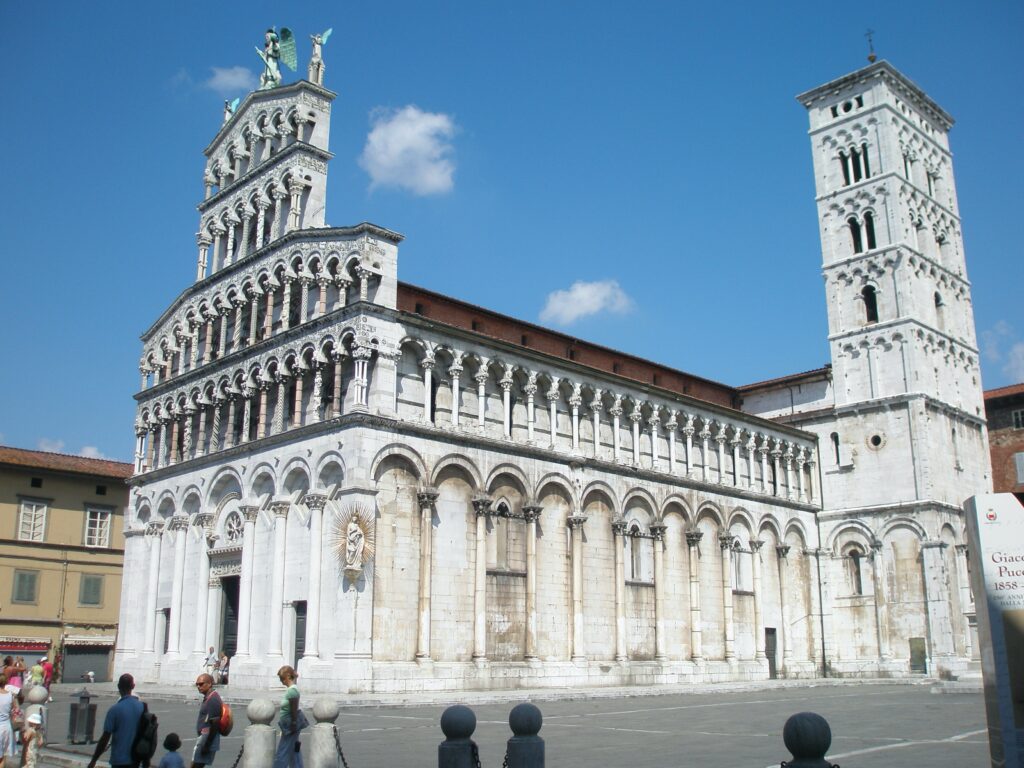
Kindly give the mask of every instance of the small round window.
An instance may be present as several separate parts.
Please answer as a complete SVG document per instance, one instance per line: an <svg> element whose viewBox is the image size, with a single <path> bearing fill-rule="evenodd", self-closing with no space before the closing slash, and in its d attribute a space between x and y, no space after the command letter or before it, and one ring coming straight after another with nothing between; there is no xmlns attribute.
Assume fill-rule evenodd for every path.
<svg viewBox="0 0 1024 768"><path fill-rule="evenodd" d="M867 441L870 448L875 449L880 449L884 445L885 441L884 437L880 433L875 433L870 436Z"/></svg>
<svg viewBox="0 0 1024 768"><path fill-rule="evenodd" d="M851 101L847 101L842 104L842 109L844 113L849 113L853 109L853 105Z"/></svg>

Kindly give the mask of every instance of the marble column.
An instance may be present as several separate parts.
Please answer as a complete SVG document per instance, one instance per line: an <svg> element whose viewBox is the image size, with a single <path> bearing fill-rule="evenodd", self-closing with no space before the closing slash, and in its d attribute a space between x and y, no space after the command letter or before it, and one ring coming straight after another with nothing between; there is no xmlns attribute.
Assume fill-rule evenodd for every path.
<svg viewBox="0 0 1024 768"><path fill-rule="evenodd" d="M656 409L654 413L648 420L648 424L650 428L651 442L651 453L652 469L658 470L660 461L658 446L659 437L660 415Z"/></svg>
<svg viewBox="0 0 1024 768"><path fill-rule="evenodd" d="M156 647L156 624L157 598L159 587L159 577L163 524L160 520L147 524L146 533L150 546L149 557L148 588L146 602L144 652L153 652Z"/></svg>
<svg viewBox="0 0 1024 768"><path fill-rule="evenodd" d="M321 584L323 541L323 513L328 497L321 493L306 493L304 500L310 514L310 529L309 538L310 542L308 575L306 631L304 651L304 658L319 658L319 630L321 606Z"/></svg>
<svg viewBox="0 0 1024 768"><path fill-rule="evenodd" d="M715 438L717 445L718 468L717 475L717 480L718 484L724 484L725 474L725 451L724 451L726 440L726 426L722 423Z"/></svg>
<svg viewBox="0 0 1024 768"><path fill-rule="evenodd" d="M685 476L691 476L692 472L692 461L693 437L695 430L692 416L688 416L683 430L685 438Z"/></svg>
<svg viewBox="0 0 1024 768"><path fill-rule="evenodd" d="M666 647L665 610L665 596L664 541L667 526L663 523L655 523L650 526L650 532L653 537L654 562L655 602L655 659L662 662L667 658Z"/></svg>
<svg viewBox="0 0 1024 768"><path fill-rule="evenodd" d="M762 440L761 445L757 448L759 454L761 471L760 486L761 491L764 495L768 493L768 469L767 456L769 451L767 438L762 435Z"/></svg>
<svg viewBox="0 0 1024 768"><path fill-rule="evenodd" d="M527 397L527 441L532 445L535 441L535 398L538 387L535 382L535 374L530 374L530 379L523 389Z"/></svg>
<svg viewBox="0 0 1024 768"><path fill-rule="evenodd" d="M620 418L623 412L621 405L621 398L615 395L613 403L609 410L612 420L613 456L613 461L617 463L621 461L620 421Z"/></svg>
<svg viewBox="0 0 1024 768"><path fill-rule="evenodd" d="M754 608L755 660L762 661L766 659L764 622L763 617L762 572L761 552L764 542L756 539L751 539L749 543L751 549Z"/></svg>
<svg viewBox="0 0 1024 768"><path fill-rule="evenodd" d="M615 661L625 662L628 658L626 631L625 608L625 574L624 553L626 528L627 524L625 520L614 520L611 524L613 534L614 568L615 585L614 592L616 622L615 627Z"/></svg>
<svg viewBox="0 0 1024 768"><path fill-rule="evenodd" d="M522 509L527 528L526 533L526 631L524 657L528 661L537 658L537 616L536 601L537 579L537 555L536 551L537 523L544 509L538 504L524 504Z"/></svg>
<svg viewBox="0 0 1024 768"><path fill-rule="evenodd" d="M291 501L274 501L269 507L273 517L272 568L271 578L268 655L276 657L283 656L283 633L282 628L286 546L286 532L287 520L291 505Z"/></svg>
<svg viewBox="0 0 1024 768"><path fill-rule="evenodd" d="M668 443L668 472L675 475L677 462L676 457L676 433L678 426L675 412L671 410L670 417L665 425Z"/></svg>
<svg viewBox="0 0 1024 768"><path fill-rule="evenodd" d="M174 562L168 638L168 653L175 656L180 652L181 618L185 569L185 565L188 519L187 515L173 515L168 522L168 530L172 532L174 547Z"/></svg>
<svg viewBox="0 0 1024 768"><path fill-rule="evenodd" d="M732 555L736 537L730 533L724 532L718 536L721 553L721 568L723 587L723 617L725 640L725 660L731 663L735 661L735 636L733 598L733 576Z"/></svg>
<svg viewBox="0 0 1024 768"><path fill-rule="evenodd" d="M510 375L506 375L499 382L502 392L503 422L503 435L506 439L510 439L512 434L512 412L511 397L512 379Z"/></svg>
<svg viewBox="0 0 1024 768"><path fill-rule="evenodd" d="M742 429L734 429L733 436L730 442L732 450L732 462L733 470L732 485L739 487L741 471L739 448L742 441Z"/></svg>
<svg viewBox="0 0 1024 768"><path fill-rule="evenodd" d="M703 661L700 594L699 573L699 545L704 533L694 529L685 533L688 550L690 609L690 634L691 656L692 660L699 663Z"/></svg>
<svg viewBox="0 0 1024 768"><path fill-rule="evenodd" d="M425 661L430 659L431 620L432 534L433 529L432 520L434 507L439 494L435 488L424 487L416 493L420 511L419 593L418 604L418 626L416 659Z"/></svg>
<svg viewBox="0 0 1024 768"><path fill-rule="evenodd" d="M342 369L344 357L348 356L343 349L333 351L332 356L334 363L334 376L332 388L332 401L331 418L340 418L342 409Z"/></svg>
<svg viewBox="0 0 1024 768"><path fill-rule="evenodd" d="M642 417L639 404L635 404L634 408L629 417L632 423L632 444L633 464L638 467L640 464L640 421Z"/></svg>
<svg viewBox="0 0 1024 768"><path fill-rule="evenodd" d="M593 428L593 440L594 458L600 458L600 420L601 412L603 407L601 399L601 390L595 390L594 395L589 405L592 414Z"/></svg>
<svg viewBox="0 0 1024 768"><path fill-rule="evenodd" d="M481 369L474 377L477 384L477 426L481 431L485 428L486 408L486 384L488 376L486 368L486 363L481 363Z"/></svg>
<svg viewBox="0 0 1024 768"><path fill-rule="evenodd" d="M702 449L702 463L701 479L705 482L709 482L709 468L708 453L709 441L711 437L710 425L706 422L699 435L701 439Z"/></svg>
<svg viewBox="0 0 1024 768"><path fill-rule="evenodd" d="M582 403L582 397L580 393L580 385L574 385L574 390L568 401L570 406L571 412L572 448L573 452L578 452L580 448L580 432L579 425L580 407Z"/></svg>
<svg viewBox="0 0 1024 768"><path fill-rule="evenodd" d="M259 507L248 505L239 506L239 512L244 518L241 571L239 582L239 606L237 626L237 641L236 654L242 657L250 655L251 604L254 569L255 532L259 511Z"/></svg>
<svg viewBox="0 0 1024 768"><path fill-rule="evenodd" d="M965 656L971 659L973 654L973 643L967 614L971 613L971 607L974 601L972 596L967 557L967 544L955 544L957 585L959 590L961 617L963 621Z"/></svg>
<svg viewBox="0 0 1024 768"><path fill-rule="evenodd" d="M270 338L273 331L274 290L274 285L268 280L265 288L266 302L263 332L263 339Z"/></svg>
<svg viewBox="0 0 1024 768"><path fill-rule="evenodd" d="M792 647L790 635L788 576L789 565L788 556L791 549L790 545L781 544L776 546L778 561L782 620L781 624L783 657L783 670L787 671L792 658Z"/></svg>
<svg viewBox="0 0 1024 768"><path fill-rule="evenodd" d="M196 585L197 607L194 615L195 631L193 642L193 653L206 655L207 649L207 636L209 628L207 621L207 612L209 596L210 563L208 553L213 517L212 513L201 513L196 515L193 522L199 535L199 567Z"/></svg>
<svg viewBox="0 0 1024 768"><path fill-rule="evenodd" d="M454 364L449 367L448 371L450 378L452 394L451 419L451 423L454 428L460 427L460 376L463 370L461 365Z"/></svg>
<svg viewBox="0 0 1024 768"><path fill-rule="evenodd" d="M883 553L883 546L881 540L874 540L871 544L871 558L878 652L880 660L885 661L892 659L890 644L887 602L885 594L885 587Z"/></svg>
<svg viewBox="0 0 1024 768"><path fill-rule="evenodd" d="M549 402L549 410L550 444L551 449L557 448L557 404L560 397L560 393L558 389L557 382L553 382L551 389L547 392L546 396Z"/></svg>
<svg viewBox="0 0 1024 768"><path fill-rule="evenodd" d="M476 516L476 545L474 591L474 641L473 660L479 663L486 662L486 550L487 520L491 513L492 499L481 495L473 497L472 502Z"/></svg>
<svg viewBox="0 0 1024 768"><path fill-rule="evenodd" d="M583 604L583 526L588 517L581 515L574 515L569 517L567 521L571 531L572 549L572 632L571 657L573 661L585 661L586 657L585 651L584 632L585 620Z"/></svg>

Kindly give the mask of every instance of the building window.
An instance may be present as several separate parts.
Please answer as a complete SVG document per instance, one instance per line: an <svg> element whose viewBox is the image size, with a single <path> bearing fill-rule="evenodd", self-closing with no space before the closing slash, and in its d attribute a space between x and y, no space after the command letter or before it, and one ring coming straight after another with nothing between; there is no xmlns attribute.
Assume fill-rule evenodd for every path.
<svg viewBox="0 0 1024 768"><path fill-rule="evenodd" d="M12 600L13 603L36 603L38 590L38 571L20 570L15 570L14 574Z"/></svg>
<svg viewBox="0 0 1024 768"><path fill-rule="evenodd" d="M96 485L96 495L107 495L107 485Z"/></svg>
<svg viewBox="0 0 1024 768"><path fill-rule="evenodd" d="M1014 429L1024 429L1024 409L1020 409L1012 411L1012 421Z"/></svg>
<svg viewBox="0 0 1024 768"><path fill-rule="evenodd" d="M44 540L47 509L47 503L39 501L21 500L18 528L18 539L22 541L29 541L40 542Z"/></svg>
<svg viewBox="0 0 1024 768"><path fill-rule="evenodd" d="M1016 452L1014 456L1016 475L1016 484L1024 484L1024 452Z"/></svg>
<svg viewBox="0 0 1024 768"><path fill-rule="evenodd" d="M99 574L83 574L80 581L79 604L83 606L101 606L103 595L103 575Z"/></svg>
<svg viewBox="0 0 1024 768"><path fill-rule="evenodd" d="M868 250L876 249L876 240L873 219L873 215L870 211L864 212L864 227L866 239L866 245Z"/></svg>
<svg viewBox="0 0 1024 768"><path fill-rule="evenodd" d="M836 465L840 465L840 440L837 432L833 432L830 436L833 449L834 459Z"/></svg>
<svg viewBox="0 0 1024 768"><path fill-rule="evenodd" d="M34 477L30 479L30 486L33 488L41 488L43 484L42 478Z"/></svg>
<svg viewBox="0 0 1024 768"><path fill-rule="evenodd" d="M859 547L851 546L846 552L844 557L846 568L846 572L849 590L851 595L863 595L863 586L862 563L864 557L864 553Z"/></svg>
<svg viewBox="0 0 1024 768"><path fill-rule="evenodd" d="M88 547L106 548L110 546L109 537L111 512L107 510L88 508L87 515L84 545Z"/></svg>
<svg viewBox="0 0 1024 768"><path fill-rule="evenodd" d="M242 540L244 530L242 520L240 516L237 512L231 512L226 519L224 526L225 536L229 544L237 543Z"/></svg>
<svg viewBox="0 0 1024 768"><path fill-rule="evenodd" d="M879 318L877 303L877 295L874 286L866 285L861 292L861 297L864 303L865 313L865 323L877 323Z"/></svg>
<svg viewBox="0 0 1024 768"><path fill-rule="evenodd" d="M858 254L864 251L860 224L857 218L851 216L847 221L850 231L853 249L853 253Z"/></svg>

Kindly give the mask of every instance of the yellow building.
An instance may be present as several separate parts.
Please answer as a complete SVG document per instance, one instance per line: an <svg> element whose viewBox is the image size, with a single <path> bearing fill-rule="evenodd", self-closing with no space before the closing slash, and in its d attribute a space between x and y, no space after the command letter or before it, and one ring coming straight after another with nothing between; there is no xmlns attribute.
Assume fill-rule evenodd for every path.
<svg viewBox="0 0 1024 768"><path fill-rule="evenodd" d="M131 464L0 446L0 655L23 656L29 666L42 656L60 657L55 679L73 683L91 671L97 680L109 680L118 622L124 549L123 517L130 492L124 481L133 473Z"/></svg>

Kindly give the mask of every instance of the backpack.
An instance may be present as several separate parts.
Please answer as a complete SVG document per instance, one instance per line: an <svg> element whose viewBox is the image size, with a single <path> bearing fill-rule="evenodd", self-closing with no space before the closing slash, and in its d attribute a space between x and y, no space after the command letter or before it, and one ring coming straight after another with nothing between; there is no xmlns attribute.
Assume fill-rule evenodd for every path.
<svg viewBox="0 0 1024 768"><path fill-rule="evenodd" d="M218 729L221 735L226 736L231 733L233 726L233 714L230 705L222 699L221 702L221 715L219 720Z"/></svg>
<svg viewBox="0 0 1024 768"><path fill-rule="evenodd" d="M149 711L147 703L143 702L143 710L140 716L131 750L132 760L148 766L157 749L158 735L158 717Z"/></svg>

